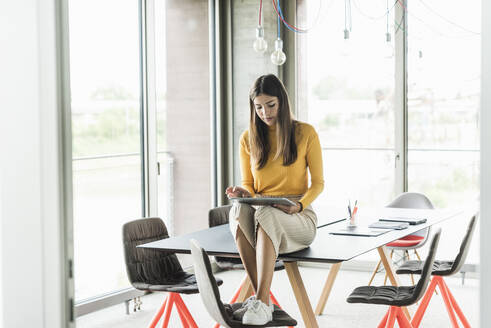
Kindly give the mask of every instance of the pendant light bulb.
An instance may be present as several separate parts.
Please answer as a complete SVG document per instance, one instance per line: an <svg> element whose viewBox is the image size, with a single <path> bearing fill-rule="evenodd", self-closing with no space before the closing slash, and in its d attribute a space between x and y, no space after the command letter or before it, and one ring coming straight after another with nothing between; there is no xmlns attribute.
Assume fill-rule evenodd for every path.
<svg viewBox="0 0 491 328"><path fill-rule="evenodd" d="M388 59L393 58L394 54L394 48L391 42L391 35L390 33L386 33L386 39L384 53L384 57Z"/></svg>
<svg viewBox="0 0 491 328"><path fill-rule="evenodd" d="M283 51L283 42L279 37L275 42L275 51L272 52L271 56L271 60L274 65L278 65L279 66L284 64L286 60L286 56L284 52Z"/></svg>
<svg viewBox="0 0 491 328"><path fill-rule="evenodd" d="M341 48L341 52L342 56L347 57L351 55L352 51L351 46L352 48L352 45L350 39L350 33L348 29L345 29L344 32L344 38L343 43Z"/></svg>
<svg viewBox="0 0 491 328"><path fill-rule="evenodd" d="M260 24L256 29L256 39L253 44L253 48L255 52L262 54L267 51L267 46L268 46L266 41L264 38L264 30L263 28Z"/></svg>

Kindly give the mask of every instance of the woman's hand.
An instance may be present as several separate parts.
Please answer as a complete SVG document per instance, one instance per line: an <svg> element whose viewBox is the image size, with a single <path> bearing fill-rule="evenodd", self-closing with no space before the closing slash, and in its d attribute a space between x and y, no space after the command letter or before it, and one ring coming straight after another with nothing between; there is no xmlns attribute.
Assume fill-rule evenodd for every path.
<svg viewBox="0 0 491 328"><path fill-rule="evenodd" d="M301 209L301 206L299 202L298 203L297 201L295 206L291 205L291 206L286 205L282 205L278 204L273 205L273 207L277 208L288 214L290 214L299 213Z"/></svg>
<svg viewBox="0 0 491 328"><path fill-rule="evenodd" d="M227 188L226 189L225 193L228 197L229 198L238 198L236 197L242 198L247 197L251 197L251 194L245 189L241 187L237 186L231 186Z"/></svg>

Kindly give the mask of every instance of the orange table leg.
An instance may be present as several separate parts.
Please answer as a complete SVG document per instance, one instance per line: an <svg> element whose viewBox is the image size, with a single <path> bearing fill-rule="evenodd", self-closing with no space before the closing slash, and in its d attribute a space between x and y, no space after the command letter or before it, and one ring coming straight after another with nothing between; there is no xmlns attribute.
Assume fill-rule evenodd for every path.
<svg viewBox="0 0 491 328"><path fill-rule="evenodd" d="M297 262L284 262L285 268L299 308L301 314L306 328L318 328L319 326L316 319L302 279L298 267Z"/></svg>

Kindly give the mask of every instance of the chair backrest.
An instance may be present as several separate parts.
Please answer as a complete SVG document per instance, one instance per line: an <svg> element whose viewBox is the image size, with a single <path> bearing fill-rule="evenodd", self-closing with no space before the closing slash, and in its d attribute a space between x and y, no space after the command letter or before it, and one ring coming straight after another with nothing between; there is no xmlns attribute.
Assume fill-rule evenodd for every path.
<svg viewBox="0 0 491 328"><path fill-rule="evenodd" d="M231 326L224 306L220 299L220 295L216 281L213 275L210 262L207 253L199 245L196 240L192 239L191 242L191 253L193 258L194 268L196 279L198 285L199 293L206 308L209 313L215 321L224 327L230 328Z"/></svg>
<svg viewBox="0 0 491 328"><path fill-rule="evenodd" d="M432 203L424 194L411 192L406 192L401 194L392 201L385 207L392 208L402 208L425 209L435 209ZM428 238L431 228L426 228L412 234L413 235L422 236L425 238L417 246L418 248L423 246L426 242Z"/></svg>
<svg viewBox="0 0 491 328"><path fill-rule="evenodd" d="M454 261L450 270L449 275L457 273L461 268L464 263L467 256L468 250L469 252L470 245L475 228L478 214L475 214L470 220L466 233L462 241L459 252L456 257Z"/></svg>
<svg viewBox="0 0 491 328"><path fill-rule="evenodd" d="M410 299L410 303L408 304L413 304L420 300L424 294L427 288L429 283L437 249L441 234L441 230L442 229L438 228L433 237L428 254L425 260L423 268L418 282Z"/></svg>
<svg viewBox="0 0 491 328"><path fill-rule="evenodd" d="M406 192L399 195L399 196L386 206L390 208L408 208L429 209L433 209L434 207L432 203L424 194L411 192Z"/></svg>
<svg viewBox="0 0 491 328"><path fill-rule="evenodd" d="M160 218L146 218L137 220L124 224L122 229L123 235L124 253L127 273L131 283L160 284L166 282L166 279L178 273L183 271L178 259L174 253L158 250L142 248L137 248L136 246L146 243L167 238L169 237L165 224Z"/></svg>
<svg viewBox="0 0 491 328"><path fill-rule="evenodd" d="M229 213L232 206L233 205L224 205L226 206L222 206L210 209L208 214L209 226L210 227L226 224L229 222Z"/></svg>
<svg viewBox="0 0 491 328"><path fill-rule="evenodd" d="M212 227L225 224L228 224L229 220L229 213L232 205L226 205L210 209L208 215L209 223L209 227ZM216 263L223 269L230 268L243 264L240 258L230 258L215 256Z"/></svg>

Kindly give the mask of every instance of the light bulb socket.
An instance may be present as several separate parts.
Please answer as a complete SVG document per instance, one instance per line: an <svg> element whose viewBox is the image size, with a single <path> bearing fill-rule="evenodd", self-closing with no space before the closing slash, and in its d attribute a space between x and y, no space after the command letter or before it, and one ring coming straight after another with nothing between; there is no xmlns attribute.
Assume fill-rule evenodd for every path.
<svg viewBox="0 0 491 328"><path fill-rule="evenodd" d="M262 26L260 24L256 29L256 38L264 38L264 30Z"/></svg>
<svg viewBox="0 0 491 328"><path fill-rule="evenodd" d="M386 33L386 42L391 42L391 34L390 33Z"/></svg>
<svg viewBox="0 0 491 328"><path fill-rule="evenodd" d="M345 29L344 32L344 39L349 39L349 36L350 34L348 29Z"/></svg>
<svg viewBox="0 0 491 328"><path fill-rule="evenodd" d="M282 50L283 48L283 41L279 38L275 40L275 50Z"/></svg>

